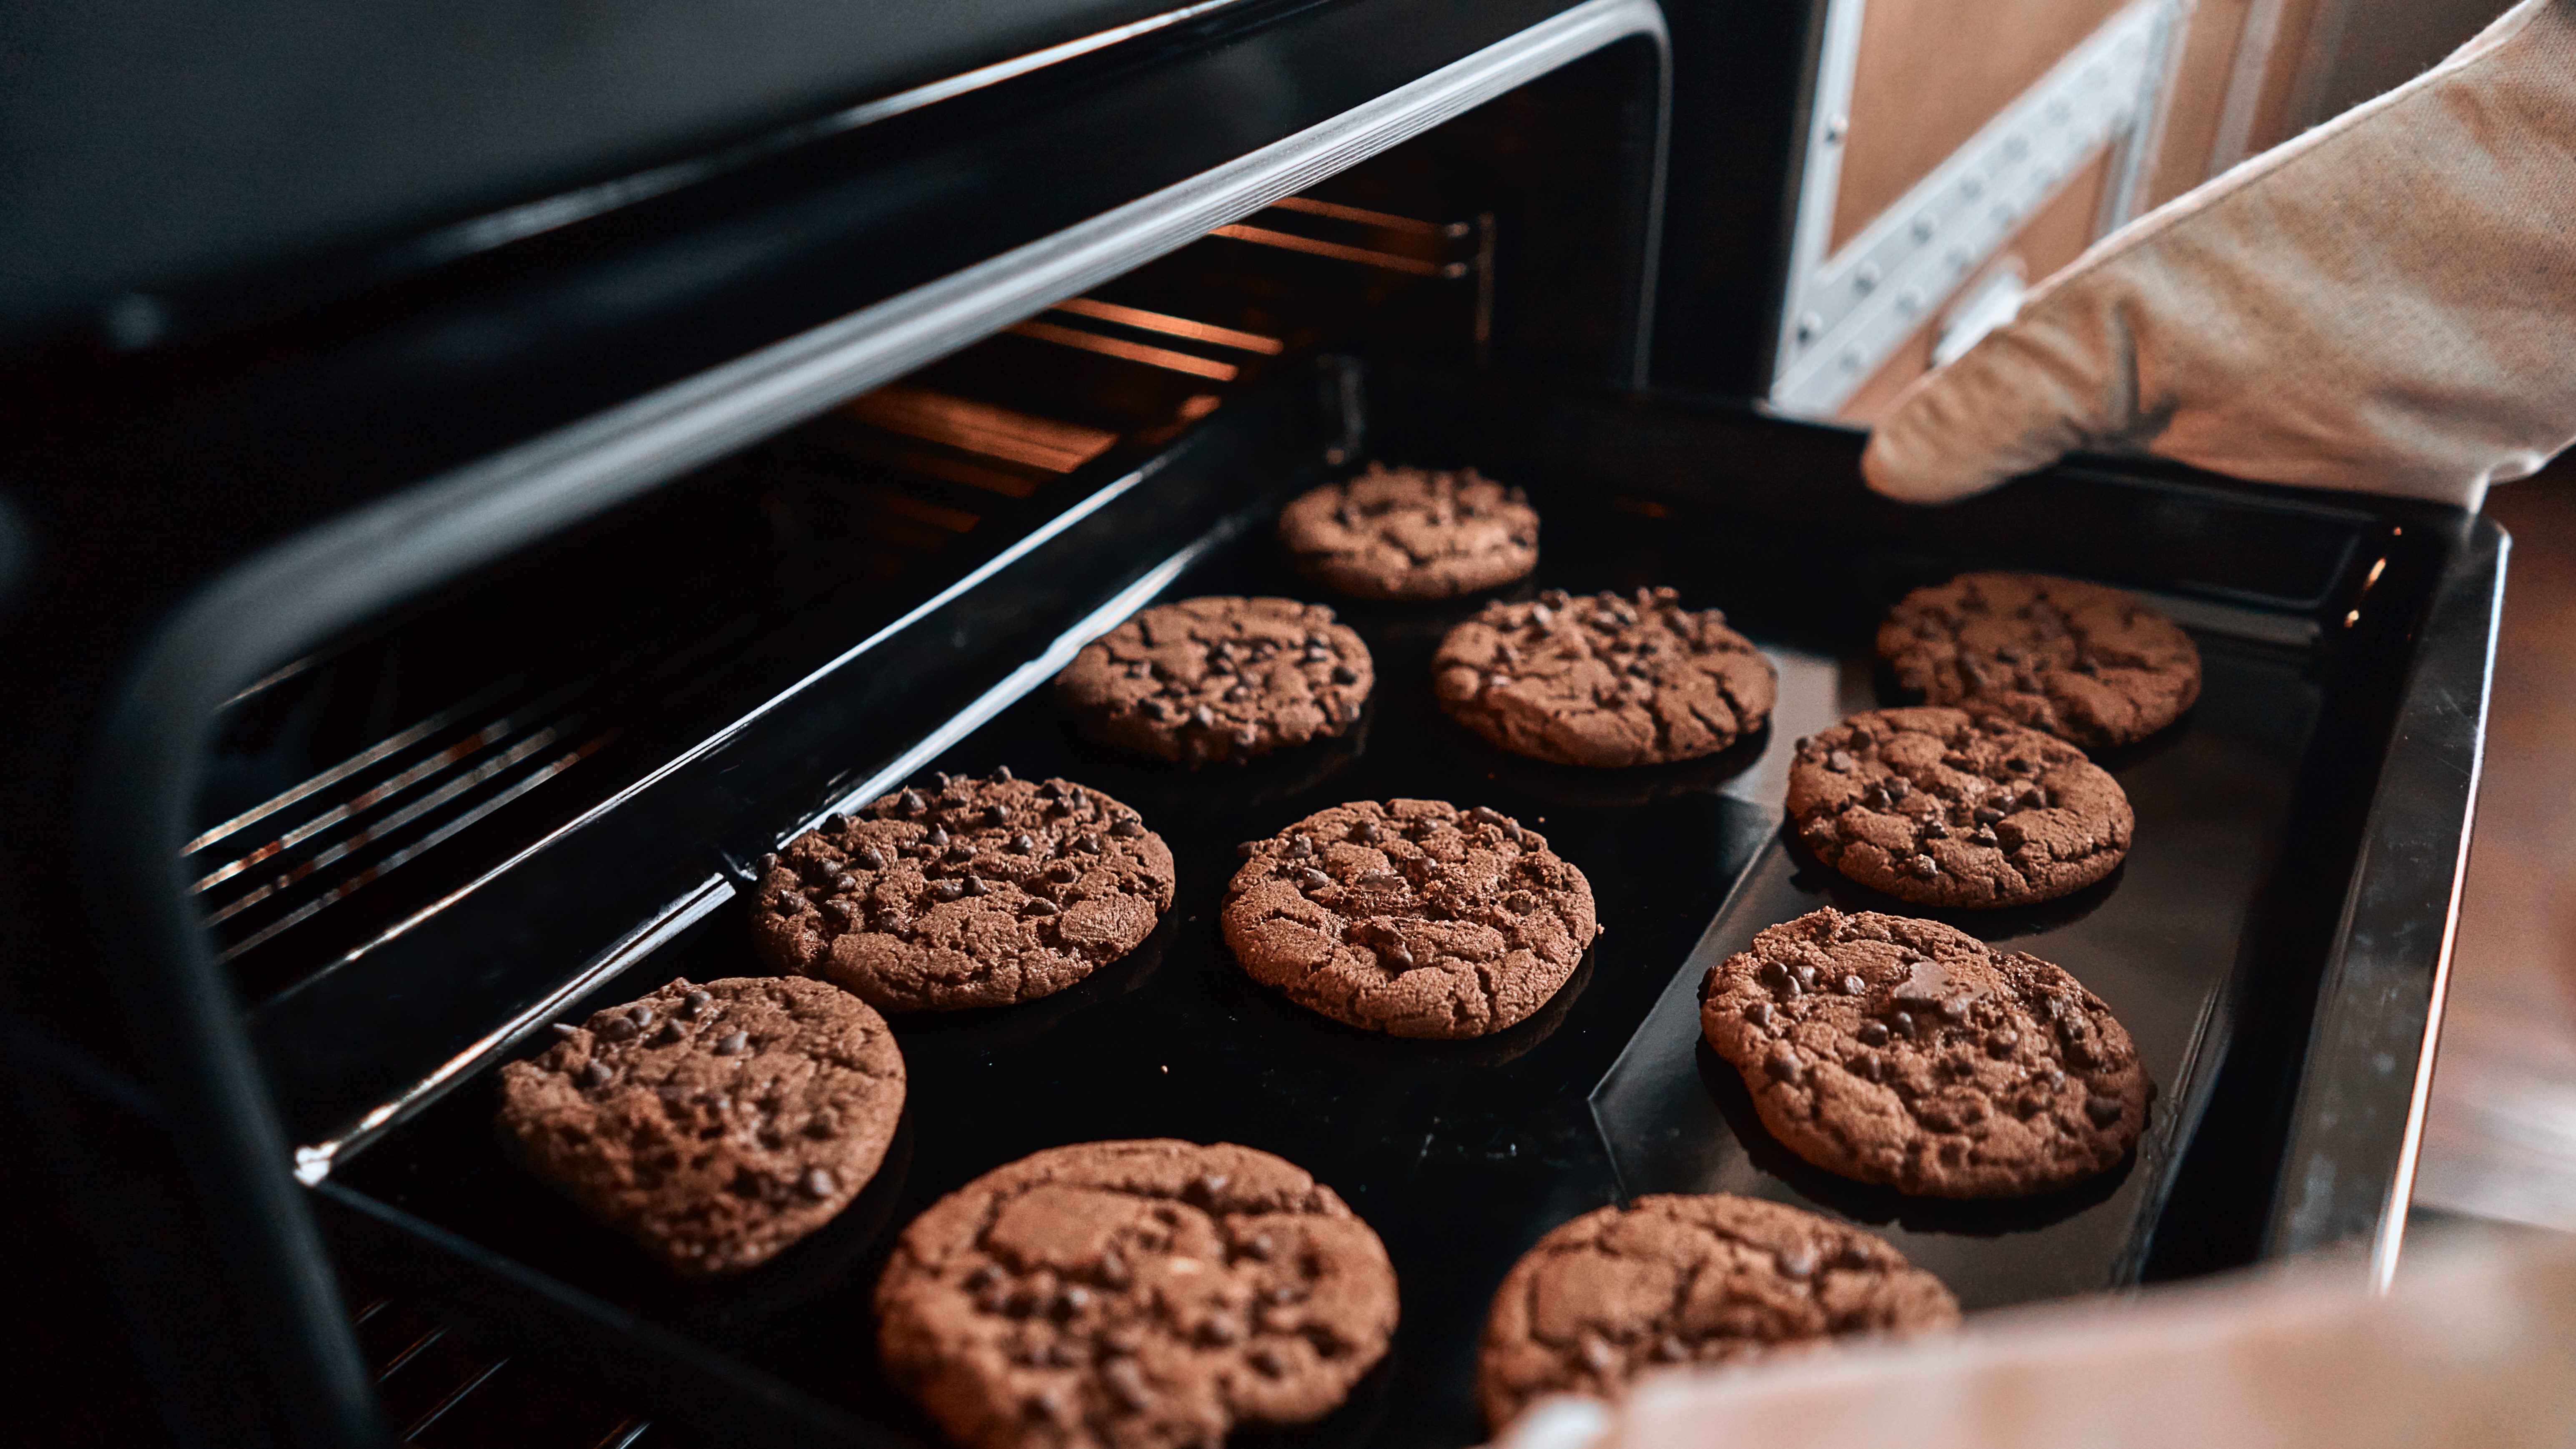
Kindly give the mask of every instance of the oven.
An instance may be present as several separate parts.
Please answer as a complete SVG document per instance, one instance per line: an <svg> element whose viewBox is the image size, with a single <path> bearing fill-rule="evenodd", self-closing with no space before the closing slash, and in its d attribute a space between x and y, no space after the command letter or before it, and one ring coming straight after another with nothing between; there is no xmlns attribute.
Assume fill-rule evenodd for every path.
<svg viewBox="0 0 2576 1449"><path fill-rule="evenodd" d="M0 613L16 694L8 756L11 1076L159 1414L218 1442L935 1444L937 1434L876 1368L867 1293L902 1222L973 1175L1046 1145L1138 1135L1246 1142L1306 1166L1378 1228L1403 1284L1396 1350L1305 1443L1474 1443L1474 1339L1502 1271L1556 1222L1645 1191L1747 1190L1868 1223L1983 1309L2357 1244L2382 1279L2396 1260L2468 828L2505 539L2457 509L2245 485L2151 462L2086 457L1961 507L1905 510L1860 488L1857 431L1780 416L1725 379L1769 375L1802 101L1774 89L1712 95L1728 73L1792 74L1812 28L1645 0L1217 2L958 41L907 87L509 207L177 285L14 314ZM2077 970L2131 1025L2160 1091L2147 1139L2119 1172L2046 1201L1938 1211L1825 1183L1785 1162L1695 1039L1699 978L1759 928L1835 898L1778 827L1791 740L1894 695L1869 653L1876 616L1905 589L1975 566L2040 567L2141 590L2196 634L2209 681L2182 728L2105 758L2139 807L2138 848L2105 886L1984 925ZM745 916L750 863L819 820L926 776L998 766L1092 783L1141 809L1179 858L1177 904L1137 953L1063 995L1008 1009L899 1018L911 1103L884 1169L845 1214L771 1265L714 1285L673 1282L516 1169L494 1137L495 1071L587 1012L670 981L762 973ZM1349 737L1230 770L1185 772L1077 739L1045 688L1083 643L1154 600L1208 593L1316 594L1284 567L1270 529L1286 498L1374 459L1477 468L1529 490L1546 528L1534 589L1674 586L1758 639L1781 669L1782 705L1762 735L1690 765L1589 773L1500 755L1439 714L1429 654L1466 604L1335 604L1375 653L1380 683ZM1340 800L1405 795L1487 804L1536 823L1595 881L1608 933L1537 1018L1480 1043L1384 1040L1305 1016L1242 977L1214 924L1234 845ZM1736 158L1675 118L1751 136Z"/></svg>

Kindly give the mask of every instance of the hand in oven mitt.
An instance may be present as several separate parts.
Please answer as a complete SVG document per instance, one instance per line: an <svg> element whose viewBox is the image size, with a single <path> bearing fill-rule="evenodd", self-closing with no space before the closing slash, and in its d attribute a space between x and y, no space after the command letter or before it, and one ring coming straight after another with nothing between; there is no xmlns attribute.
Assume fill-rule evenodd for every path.
<svg viewBox="0 0 2576 1449"><path fill-rule="evenodd" d="M1914 385L1873 434L1862 465L1871 488L1902 500L1936 504L1978 493L2075 450L2144 451L2251 480L2427 498L2477 508L2489 483L2528 475L2576 437L2576 0L2526 0L2425 75L2225 174L2106 238L2034 292L2017 319Z"/></svg>

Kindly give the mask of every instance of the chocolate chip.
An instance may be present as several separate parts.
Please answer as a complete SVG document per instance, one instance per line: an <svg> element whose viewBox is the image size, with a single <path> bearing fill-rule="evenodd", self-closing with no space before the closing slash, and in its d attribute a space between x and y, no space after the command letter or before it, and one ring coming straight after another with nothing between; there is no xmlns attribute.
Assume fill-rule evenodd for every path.
<svg viewBox="0 0 2576 1449"><path fill-rule="evenodd" d="M838 894L849 894L857 892L860 888L860 882L853 876L846 874L841 874L833 876L828 883L829 889Z"/></svg>
<svg viewBox="0 0 2576 1449"><path fill-rule="evenodd" d="M1254 1349L1250 1355L1250 1362L1255 1369L1265 1375L1274 1378L1282 1376L1286 1372L1288 1365L1285 1356L1275 1347L1265 1345Z"/></svg>
<svg viewBox="0 0 2576 1449"><path fill-rule="evenodd" d="M1330 877L1323 871L1309 867L1298 871L1295 878L1302 889L1311 891L1323 888L1333 883Z"/></svg>
<svg viewBox="0 0 2576 1449"><path fill-rule="evenodd" d="M980 897L988 894L989 886L979 877L969 874L960 882L964 895L971 897Z"/></svg>
<svg viewBox="0 0 2576 1449"><path fill-rule="evenodd" d="M1980 806L1973 811L1973 818L1978 824L1989 826L2000 822L2004 817L2003 812L1990 806Z"/></svg>
<svg viewBox="0 0 2576 1449"><path fill-rule="evenodd" d="M1836 772L1848 773L1856 767L1856 761L1852 755L1843 750L1834 750L1829 755L1826 762L1827 768Z"/></svg>
<svg viewBox="0 0 2576 1449"><path fill-rule="evenodd" d="M1890 1032L1885 1024L1873 1021L1866 1023L1858 1029L1857 1037L1864 1046L1879 1047L1886 1045L1890 1038Z"/></svg>
<svg viewBox="0 0 2576 1449"><path fill-rule="evenodd" d="M1143 837L1148 833L1146 828L1138 818L1130 816L1120 819L1111 828L1111 834L1122 839L1134 839Z"/></svg>
<svg viewBox="0 0 2576 1449"><path fill-rule="evenodd" d="M1793 1280L1801 1281L1811 1278L1819 1265L1817 1255L1811 1247L1802 1245L1777 1254L1776 1261L1778 1271L1784 1276Z"/></svg>
<svg viewBox="0 0 2576 1449"><path fill-rule="evenodd" d="M1047 917L1057 915L1060 909L1051 901L1041 898L1036 898L1027 902L1024 908L1027 914L1039 917Z"/></svg>
<svg viewBox="0 0 2576 1449"><path fill-rule="evenodd" d="M1303 859L1312 857L1315 853L1315 847L1311 837L1303 834L1291 836L1282 854L1291 859Z"/></svg>
<svg viewBox="0 0 2576 1449"><path fill-rule="evenodd" d="M762 874L778 869L781 863L780 857L774 853L768 853L759 857L755 864L755 869Z"/></svg>
<svg viewBox="0 0 2576 1449"><path fill-rule="evenodd" d="M1190 716L1191 722L1201 728L1211 728L1215 721L1214 713L1205 703L1194 708Z"/></svg>
<svg viewBox="0 0 2576 1449"><path fill-rule="evenodd" d="M1005 783L1014 781L1015 777L1010 768L1006 765L996 767L994 778Z"/></svg>
<svg viewBox="0 0 2576 1449"><path fill-rule="evenodd" d="M1145 699L1140 707L1148 717L1158 721L1169 719L1173 707L1165 700L1157 697ZM1058 813L1052 806L1049 813Z"/></svg>
<svg viewBox="0 0 2576 1449"><path fill-rule="evenodd" d="M747 1050L750 1044L747 1032L737 1031L728 1034L719 1040L713 1050L715 1055L724 1056L738 1055Z"/></svg>
<svg viewBox="0 0 2576 1449"><path fill-rule="evenodd" d="M829 1198L838 1188L837 1179L827 1168L817 1167L809 1170L804 1176L801 1185L808 1195L817 1199Z"/></svg>
<svg viewBox="0 0 2576 1449"><path fill-rule="evenodd" d="M917 790L906 789L897 798L896 807L902 814L919 815L928 809L928 802Z"/></svg>
<svg viewBox="0 0 2576 1449"><path fill-rule="evenodd" d="M1355 669L1347 665L1337 665L1332 672L1332 681L1338 684L1349 685L1358 683L1359 675Z"/></svg>
<svg viewBox="0 0 2576 1449"><path fill-rule="evenodd" d="M2028 773L2034 768L2032 762L2026 758L2018 756L2008 758L2005 762L2006 769L2015 774Z"/></svg>
<svg viewBox="0 0 2576 1449"><path fill-rule="evenodd" d="M877 850L871 847L862 847L853 854L854 863L862 868L870 870L883 870L887 864L886 858Z"/></svg>
<svg viewBox="0 0 2576 1449"><path fill-rule="evenodd" d="M598 1088L606 1085L612 1080L614 1073L602 1062L594 1060L585 1065L578 1075L579 1084L586 1088Z"/></svg>
<svg viewBox="0 0 2576 1449"><path fill-rule="evenodd" d="M550 1028L559 1038L568 1039L581 1030L580 1026L570 1023L557 1022L550 1024Z"/></svg>
<svg viewBox="0 0 2576 1449"><path fill-rule="evenodd" d="M1891 1031L1898 1035L1914 1037L1916 1024L1911 1013L1904 1011L1897 1011L1891 1018L1888 1024Z"/></svg>
<svg viewBox="0 0 2576 1449"><path fill-rule="evenodd" d="M1403 883L1402 877L1387 869L1373 868L1360 874L1353 883L1360 887L1375 890L1389 890L1401 887Z"/></svg>
<svg viewBox="0 0 2576 1449"><path fill-rule="evenodd" d="M1940 867L1937 861L1928 854L1917 854L1912 863L1913 871L1919 876L1928 878L1938 875Z"/></svg>
<svg viewBox="0 0 2576 1449"><path fill-rule="evenodd" d="M702 989L693 989L686 994L679 1014L690 1019L695 1019L700 1012L713 1001L712 994Z"/></svg>
<svg viewBox="0 0 2576 1449"><path fill-rule="evenodd" d="M1892 777L1884 783L1885 792L1894 800L1902 800L1908 797L1912 791L1911 783L1903 777Z"/></svg>
<svg viewBox="0 0 2576 1449"><path fill-rule="evenodd" d="M1803 1064L1797 1053L1785 1044L1776 1047L1763 1063L1770 1076L1793 1085L1799 1080L1803 1070Z"/></svg>
<svg viewBox="0 0 2576 1449"><path fill-rule="evenodd" d="M1350 832L1350 838L1354 843L1375 844L1382 838L1382 832L1376 821L1364 819L1354 824Z"/></svg>
<svg viewBox="0 0 2576 1449"><path fill-rule="evenodd" d="M2008 1058L2019 1043L2018 1033L2008 1028L2003 1028L1991 1033L1986 1040L1986 1049L1989 1055L1998 1059Z"/></svg>
<svg viewBox="0 0 2576 1449"><path fill-rule="evenodd" d="M972 861L978 853L973 845L961 842L950 847L944 853L941 859L952 864L960 864Z"/></svg>
<svg viewBox="0 0 2576 1449"><path fill-rule="evenodd" d="M1237 843L1236 851L1239 859L1249 860L1260 853L1262 847L1265 842L1256 840L1248 840Z"/></svg>
<svg viewBox="0 0 2576 1449"><path fill-rule="evenodd" d="M1096 834L1085 834L1072 841L1074 848L1094 856L1103 854L1105 848L1103 840Z"/></svg>
<svg viewBox="0 0 2576 1449"><path fill-rule="evenodd" d="M1378 948L1377 953L1381 961L1400 971L1410 969L1416 965L1416 959L1405 944L1399 941Z"/></svg>
<svg viewBox="0 0 2576 1449"><path fill-rule="evenodd" d="M1948 838L1949 832L1945 823L1939 817L1932 817L1921 822L1920 833L1925 840L1938 840Z"/></svg>
<svg viewBox="0 0 2576 1449"><path fill-rule="evenodd" d="M1866 983L1857 974L1846 974L1839 983L1839 988L1844 995L1857 997L1866 993Z"/></svg>
<svg viewBox="0 0 2576 1449"><path fill-rule="evenodd" d="M1757 1027L1768 1028L1772 1023L1776 1014L1773 1005L1768 1001L1757 1001L1746 1006L1741 1013L1743 1019Z"/></svg>
<svg viewBox="0 0 2576 1449"><path fill-rule="evenodd" d="M1008 848L1013 853L1023 855L1034 854L1038 848L1038 843L1032 835L1024 832L1013 837Z"/></svg>
<svg viewBox="0 0 2576 1449"><path fill-rule="evenodd" d="M1866 1243L1854 1241L1845 1245L1838 1256L1838 1264L1844 1268L1857 1270L1869 1268L1876 1263L1876 1255Z"/></svg>
<svg viewBox="0 0 2576 1449"><path fill-rule="evenodd" d="M1079 868L1068 862L1059 862L1048 870L1047 875L1049 879L1060 884L1070 883L1079 878Z"/></svg>
<svg viewBox="0 0 2576 1449"><path fill-rule="evenodd" d="M2087 1116L2096 1127L2109 1127L2120 1121L2124 1110L2123 1105L2118 1099L2100 1096L2093 1096L2087 1099L2085 1110Z"/></svg>
<svg viewBox="0 0 2576 1449"><path fill-rule="evenodd" d="M1068 1285L1059 1290L1049 1308L1050 1316L1060 1321L1074 1317L1089 1301L1091 1296L1088 1290L1076 1285Z"/></svg>
<svg viewBox="0 0 2576 1449"><path fill-rule="evenodd" d="M943 827L934 825L922 838L922 843L934 849L945 849L950 843L951 837Z"/></svg>
<svg viewBox="0 0 2576 1449"><path fill-rule="evenodd" d="M1008 813L1005 807L999 804L989 804L982 810L982 823L988 827L1001 827L1007 823Z"/></svg>
<svg viewBox="0 0 2576 1449"><path fill-rule="evenodd" d="M955 880L943 880L932 885L929 894L936 900L942 902L951 902L960 898L965 892L962 882Z"/></svg>
<svg viewBox="0 0 2576 1449"><path fill-rule="evenodd" d="M596 1032L602 1039L612 1042L623 1042L634 1038L640 1033L636 1023L624 1016L617 1016L604 1023Z"/></svg>
<svg viewBox="0 0 2576 1449"><path fill-rule="evenodd" d="M1476 806L1465 812L1465 818L1478 823L1501 826L1507 823L1507 818L1500 812L1485 806Z"/></svg>

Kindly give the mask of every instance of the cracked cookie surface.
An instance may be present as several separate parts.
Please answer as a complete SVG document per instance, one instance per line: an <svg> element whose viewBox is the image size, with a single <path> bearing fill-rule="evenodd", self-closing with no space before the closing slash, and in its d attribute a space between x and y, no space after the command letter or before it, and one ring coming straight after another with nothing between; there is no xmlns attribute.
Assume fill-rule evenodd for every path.
<svg viewBox="0 0 2576 1449"><path fill-rule="evenodd" d="M1880 626L1876 645L1902 685L1935 705L1959 705L1996 714L2093 750L2144 739L2171 724L2196 701L2201 685L2201 659L2190 637L2168 617L2124 591L2078 581L2028 573L1974 572L1906 594Z"/></svg>
<svg viewBox="0 0 2576 1449"><path fill-rule="evenodd" d="M1226 940L1247 973L1316 1012L1347 1024L1403 1037L1456 1039L1488 1035L1525 1020L1564 985L1599 931L1591 889L1582 872L1550 851L1543 836L1484 806L1462 811L1445 801L1399 800L1343 804L1311 815L1269 839L1244 844L1245 861L1228 887L1220 922Z"/></svg>
<svg viewBox="0 0 2576 1449"><path fill-rule="evenodd" d="M826 1223L853 1200L882 1164L906 1096L904 1063L883 1018L863 1001L829 984L792 977L673 981L645 998L594 1013L580 1026L556 1025L557 1042L540 1056L507 1064L500 1070L501 1120L534 1170L560 1183L593 1213L623 1229L685 1276L711 1275L754 1267Z"/></svg>
<svg viewBox="0 0 2576 1449"><path fill-rule="evenodd" d="M1952 1198L2014 1196L2066 1187L2116 1166L2143 1131L2151 1088L2130 1037L2099 998L2061 968L2024 953L1999 951L1944 924L1876 913L1845 914L1827 908L1763 930L1749 948L1714 967L1703 987L1702 1024L1707 1042L1742 1075L1765 1127L1801 1158L1832 1173L1916 1195Z"/></svg>
<svg viewBox="0 0 2576 1449"><path fill-rule="evenodd" d="M1684 610L1670 587L1575 597L1554 589L1526 602L1496 602L1450 631L1434 657L1434 684L1442 709L1505 751L1559 763L1599 768L1668 763L1715 754L1766 724L1777 697L1777 671L1752 643L1726 626L1722 612Z"/></svg>
<svg viewBox="0 0 2576 1449"><path fill-rule="evenodd" d="M1914 707L1866 712L1800 742L1791 766L1786 811L1800 838L1820 859L1854 881L1910 902L1941 907L2007 907L2054 899L2103 880L2125 859L2134 829L2134 814L2122 787L2076 748L2047 734L1955 709Z"/></svg>
<svg viewBox="0 0 2576 1449"><path fill-rule="evenodd" d="M1519 488L1508 488L1469 469L1453 472L1371 463L1361 476L1315 488L1293 500L1282 512L1277 532L1298 571L1345 595L1376 600L1440 600L1510 582L1528 574L1536 565L1539 518Z"/></svg>
<svg viewBox="0 0 2576 1449"><path fill-rule="evenodd" d="M1374 679L1370 653L1356 632L1336 622L1331 608L1283 598L1208 596L1148 608L1084 647L1055 683L1058 702L1083 730L1099 739L1194 765L1215 760L1239 761L1343 733L1357 722Z"/></svg>
<svg viewBox="0 0 2576 1449"><path fill-rule="evenodd" d="M953 1009L1026 1001L1061 991L1136 948L1172 901L1176 875L1170 849L1132 810L1098 790L1060 779L1019 781L1006 769L987 779L939 776L933 790L909 789L878 799L854 817L837 816L760 862L755 927L766 953L783 968L834 982L884 1010Z"/></svg>
<svg viewBox="0 0 2576 1449"><path fill-rule="evenodd" d="M1559 1392L1614 1398L1637 1377L1655 1370L1741 1361L1774 1349L1844 1335L1939 1330L1959 1322L1959 1305L1946 1287L1874 1235L1786 1205L1728 1194L1642 1196L1627 1208L1603 1207L1551 1230L1509 1271L1490 1310L1479 1357L1478 1399L1489 1426L1498 1433L1532 1401Z"/></svg>
<svg viewBox="0 0 2576 1449"><path fill-rule="evenodd" d="M976 1449L1160 1449L1218 1445L1236 1424L1301 1424L1331 1412L1385 1353L1398 1317L1397 1281L1380 1240L1332 1191L1281 1158L1237 1145L1148 1140L1087 1143L1047 1150L994 1170L941 1199L905 1229L876 1290L880 1348L888 1370L956 1441Z"/></svg>

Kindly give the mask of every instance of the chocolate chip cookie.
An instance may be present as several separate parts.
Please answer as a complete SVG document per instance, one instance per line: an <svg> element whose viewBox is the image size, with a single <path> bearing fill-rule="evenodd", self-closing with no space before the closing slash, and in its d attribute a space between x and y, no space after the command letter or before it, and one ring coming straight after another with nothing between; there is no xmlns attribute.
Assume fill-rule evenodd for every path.
<svg viewBox="0 0 2576 1449"><path fill-rule="evenodd" d="M1655 588L1627 597L1612 593L1574 597L1552 589L1533 602L1496 602L1449 632L1434 658L1434 679L1439 702L1450 715L1506 751L1565 764L1605 767L1668 763L1717 753L1766 724L1777 696L1776 670L1749 641L1725 626L1722 612L1683 610L1672 588Z"/></svg>
<svg viewBox="0 0 2576 1449"><path fill-rule="evenodd" d="M1976 717L1956 708L1914 707L1863 712L1800 743L1790 771L1786 811L1799 837L1818 857L1854 881L1907 901L1937 907L2006 907L2054 899L2095 883L2115 870L2130 846L2135 815L2119 783L2069 744L1994 716Z"/></svg>
<svg viewBox="0 0 2576 1449"><path fill-rule="evenodd" d="M881 1352L891 1378L915 1395L950 1437L972 1449L1094 1449L1220 1444L1236 1424L1300 1424L1330 1413L1386 1352L1398 1315L1397 1281L1379 1238L1333 1192L1281 1158L1245 1147L1146 1139L1054 1147L995 1170L941 1199L905 1229L875 1292Z"/></svg>
<svg viewBox="0 0 2576 1449"><path fill-rule="evenodd" d="M1549 1231L1510 1271L1493 1301L1479 1355L1478 1399L1489 1426L1498 1433L1535 1399L1560 1392L1614 1398L1635 1378L1661 1368L1730 1363L1835 1336L1941 1330L1959 1322L1959 1307L1948 1289L1878 1237L1813 1214L1772 1202L1726 1194L1643 1196L1627 1208L1603 1207Z"/></svg>
<svg viewBox="0 0 2576 1449"><path fill-rule="evenodd" d="M1366 645L1326 607L1282 598L1211 596L1148 608L1085 647L1056 681L1057 700L1079 726L1096 738L1195 765L1212 760L1240 761L1344 732L1359 719L1374 676Z"/></svg>
<svg viewBox="0 0 2576 1449"><path fill-rule="evenodd" d="M2130 594L2103 586L2037 574L1977 571L1908 594L1881 625L1876 646L1905 688L1922 693L1929 703L1992 712L2093 750L2140 740L2170 725L2197 700L2202 665L2194 643L2176 623Z"/></svg>
<svg viewBox="0 0 2576 1449"><path fill-rule="evenodd" d="M1174 899L1172 852L1135 812L1100 791L1060 779L1020 781L1005 768L986 779L940 776L932 790L909 789L878 799L855 816L835 816L760 863L754 927L768 955L783 969L831 980L884 1010L951 1009L1027 1001L1061 991L1136 948Z"/></svg>
<svg viewBox="0 0 2576 1449"><path fill-rule="evenodd" d="M683 1276L723 1274L759 1265L835 1217L880 1167L905 1098L905 1066L884 1020L868 1004L829 984L794 977L672 982L642 999L594 1013L581 1025L557 1024L558 1042L540 1055L501 1068L502 1120L535 1171L558 1182L591 1212L624 1230Z"/></svg>
<svg viewBox="0 0 2576 1449"><path fill-rule="evenodd" d="M1272 838L1242 845L1245 861L1228 888L1220 922L1225 938L1248 974L1314 1011L1350 1025L1404 1037L1463 1039L1496 1033L1526 1018L1566 983L1598 931L1591 888L1580 870L1552 853L1541 835L1484 806L1462 811L1445 802L1401 799L1340 805L1309 816Z"/></svg>
<svg viewBox="0 0 2576 1449"><path fill-rule="evenodd" d="M1749 948L1713 967L1703 989L1702 1030L1711 1047L1742 1074L1764 1126L1797 1155L1828 1172L1916 1195L1949 1198L2015 1196L2066 1187L2113 1167L2133 1148L2143 1130L2151 1088L2130 1038L2104 1003L2063 969L2022 952L2000 952L1948 925L1875 913L1845 915L1829 907L1763 930Z"/></svg>
<svg viewBox="0 0 2576 1449"><path fill-rule="evenodd" d="M1345 595L1376 600L1440 600L1506 583L1527 576L1537 562L1538 517L1518 488L1509 489L1470 470L1447 472L1372 463L1361 476L1313 489L1291 502L1279 518L1278 534L1299 572Z"/></svg>

